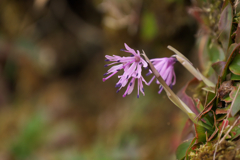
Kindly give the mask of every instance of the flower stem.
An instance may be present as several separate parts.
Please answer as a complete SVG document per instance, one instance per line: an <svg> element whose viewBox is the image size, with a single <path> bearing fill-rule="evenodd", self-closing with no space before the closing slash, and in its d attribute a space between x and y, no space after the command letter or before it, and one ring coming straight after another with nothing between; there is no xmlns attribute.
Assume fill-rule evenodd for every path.
<svg viewBox="0 0 240 160"><path fill-rule="evenodd" d="M152 72L158 80L164 89L167 94L168 98L177 106L184 112L188 115L188 116L195 124L200 125L208 129L210 129L209 126L208 126L201 121L197 121L196 114L190 110L188 106L182 101L181 100L170 88L163 79L159 73L150 61L148 57L146 55L144 51L143 50L143 54L142 54L147 62Z"/></svg>

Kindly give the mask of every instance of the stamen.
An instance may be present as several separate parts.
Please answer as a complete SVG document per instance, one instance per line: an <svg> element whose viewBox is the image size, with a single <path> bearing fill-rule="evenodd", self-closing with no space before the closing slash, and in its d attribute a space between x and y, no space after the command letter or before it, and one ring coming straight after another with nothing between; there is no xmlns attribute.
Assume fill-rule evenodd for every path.
<svg viewBox="0 0 240 160"><path fill-rule="evenodd" d="M130 86L132 86L132 82L130 82Z"/></svg>
<svg viewBox="0 0 240 160"><path fill-rule="evenodd" d="M148 75L153 74L149 72L149 73L146 74L146 76L150 76Z"/></svg>
<svg viewBox="0 0 240 160"><path fill-rule="evenodd" d="M117 71L120 71L122 69L117 69Z"/></svg>
<svg viewBox="0 0 240 160"><path fill-rule="evenodd" d="M144 88L142 88L143 93L144 92Z"/></svg>
<svg viewBox="0 0 240 160"><path fill-rule="evenodd" d="M117 88L121 87L122 84L120 82L118 85L117 83L115 87Z"/></svg>
<svg viewBox="0 0 240 160"><path fill-rule="evenodd" d="M105 65L104 66L104 67L108 67L108 64L107 64Z"/></svg>
<svg viewBox="0 0 240 160"><path fill-rule="evenodd" d="M138 73L135 75L138 76Z"/></svg>
<svg viewBox="0 0 240 160"><path fill-rule="evenodd" d="M138 93L137 98L139 98L139 94Z"/></svg>
<svg viewBox="0 0 240 160"><path fill-rule="evenodd" d="M104 73L103 76L107 76L108 74L109 73Z"/></svg>
<svg viewBox="0 0 240 160"><path fill-rule="evenodd" d="M111 77L118 72L116 71L112 73L112 74L105 78L103 78L103 82L110 78Z"/></svg>
<svg viewBox="0 0 240 160"><path fill-rule="evenodd" d="M111 61L109 59L105 59L106 62Z"/></svg>
<svg viewBox="0 0 240 160"><path fill-rule="evenodd" d="M124 49L120 49L120 51L127 51Z"/></svg>
<svg viewBox="0 0 240 160"><path fill-rule="evenodd" d="M114 63L107 64L103 67L105 67L119 63L117 62L112 62Z"/></svg>
<svg viewBox="0 0 240 160"><path fill-rule="evenodd" d="M115 92L118 93L119 93L120 89L119 89Z"/></svg>
<svg viewBox="0 0 240 160"><path fill-rule="evenodd" d="M161 85L159 88L158 94L160 94L162 92L163 88Z"/></svg>

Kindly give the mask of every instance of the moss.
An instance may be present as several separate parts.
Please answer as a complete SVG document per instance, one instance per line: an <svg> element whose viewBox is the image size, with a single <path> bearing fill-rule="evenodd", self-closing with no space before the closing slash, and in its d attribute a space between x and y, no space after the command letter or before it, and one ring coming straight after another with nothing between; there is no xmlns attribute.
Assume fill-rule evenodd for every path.
<svg viewBox="0 0 240 160"><path fill-rule="evenodd" d="M224 141L224 142L218 145L216 155L216 160L240 160L240 147L239 145L240 141L234 141L236 142L228 141ZM215 151L215 144L213 143L207 143L203 145L200 145L200 147L189 153L189 156L190 160L213 160L213 156Z"/></svg>

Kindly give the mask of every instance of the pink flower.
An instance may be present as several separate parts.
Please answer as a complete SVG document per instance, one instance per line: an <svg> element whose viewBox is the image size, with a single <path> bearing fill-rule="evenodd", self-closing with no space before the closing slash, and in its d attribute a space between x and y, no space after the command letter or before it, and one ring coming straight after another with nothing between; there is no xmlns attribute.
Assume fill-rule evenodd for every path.
<svg viewBox="0 0 240 160"><path fill-rule="evenodd" d="M106 67L112 65L114 65L103 75L108 77L104 78L103 77L103 81L107 80L118 72L123 69L123 71L124 71L122 75L118 76L119 80L116 84L117 85L115 86L120 88L117 90L117 94L119 92L121 88L126 86L128 82L129 79L131 79L123 96L124 97L132 93L135 83L136 79L137 81L138 89L138 93L137 97L139 98L139 90L141 91L144 96L143 81L146 85L147 84L145 80L142 76L142 67L147 67L148 64L145 61L140 55L140 53L137 49L137 52L131 48L125 43L124 43L126 50L121 50L132 54L128 57L122 57L115 55L112 56L106 55L106 60L104 61L110 61L114 63L111 63L104 66Z"/></svg>
<svg viewBox="0 0 240 160"><path fill-rule="evenodd" d="M176 80L176 76L174 70L174 66L173 66L177 60L175 59L177 58L172 57L168 58L166 57L164 58L158 58L152 59L150 60L159 73L165 81L167 85L168 85L171 89L174 84L175 86ZM155 78L155 76L154 75L150 81L149 81L148 85L150 85ZM158 94L159 93L160 94L163 88L161 85L160 85ZM150 75L152 72L150 69L148 74L147 72L147 75ZM161 84L160 83L157 79L156 82L157 84Z"/></svg>

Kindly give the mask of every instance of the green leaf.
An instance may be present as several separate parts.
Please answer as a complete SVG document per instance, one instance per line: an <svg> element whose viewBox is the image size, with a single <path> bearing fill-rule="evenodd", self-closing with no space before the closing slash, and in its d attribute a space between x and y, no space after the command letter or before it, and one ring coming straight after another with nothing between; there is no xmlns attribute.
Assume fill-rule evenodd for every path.
<svg viewBox="0 0 240 160"><path fill-rule="evenodd" d="M198 98L196 98L194 99L195 103L195 104L199 111L201 112L205 109L204 108L201 102Z"/></svg>
<svg viewBox="0 0 240 160"><path fill-rule="evenodd" d="M219 61L214 63L213 62L212 67L218 76L221 76L223 72L224 68L226 64L226 62L224 61Z"/></svg>
<svg viewBox="0 0 240 160"><path fill-rule="evenodd" d="M196 138L192 138L194 139L191 141L191 143L188 148L186 152L185 159L187 160L190 158L188 156L190 152L194 150L194 148L198 146L199 144L200 143L196 143Z"/></svg>
<svg viewBox="0 0 240 160"><path fill-rule="evenodd" d="M235 43L240 43L240 23L238 23L238 27L237 27L235 39Z"/></svg>
<svg viewBox="0 0 240 160"><path fill-rule="evenodd" d="M229 96L225 97L222 99L222 100L226 102L227 103L233 102L232 101L233 99Z"/></svg>
<svg viewBox="0 0 240 160"><path fill-rule="evenodd" d="M141 37L145 40L152 40L157 34L158 30L156 18L154 14L150 12L145 12L143 15L143 17L141 27Z"/></svg>
<svg viewBox="0 0 240 160"><path fill-rule="evenodd" d="M235 74L238 75L240 75L240 54L237 54L234 58L232 62L229 67L230 71Z"/></svg>
<svg viewBox="0 0 240 160"><path fill-rule="evenodd" d="M183 159L184 158L189 147L192 141L192 139L185 141L181 144L179 146L176 151L176 158L179 160Z"/></svg>
<svg viewBox="0 0 240 160"><path fill-rule="evenodd" d="M227 106L229 107L221 108L217 108L215 112L217 114L227 114L229 109L230 109L230 105ZM230 97L229 96L229 98L230 98Z"/></svg>
<svg viewBox="0 0 240 160"><path fill-rule="evenodd" d="M225 0L223 3L222 8L222 12L224 8L229 4L231 4L230 0Z"/></svg>
<svg viewBox="0 0 240 160"><path fill-rule="evenodd" d="M231 80L240 80L240 75L238 75L232 74L231 76Z"/></svg>
<svg viewBox="0 0 240 160"><path fill-rule="evenodd" d="M239 43L233 43L229 46L227 54L228 59L229 58L231 57L229 57L230 55L233 56L231 54L239 47Z"/></svg>
<svg viewBox="0 0 240 160"><path fill-rule="evenodd" d="M207 99L206 105L207 104L212 103L216 97L216 94L211 92L208 92Z"/></svg>
<svg viewBox="0 0 240 160"><path fill-rule="evenodd" d="M210 37L206 38L202 38L200 43L204 44L203 49L201 51L203 52L199 52L200 55L198 56L201 56L201 64L203 68L208 70L209 75L213 73L209 73L213 71L210 67L213 63L220 61L223 61L225 59L225 55L223 49Z"/></svg>
<svg viewBox="0 0 240 160"><path fill-rule="evenodd" d="M186 90L189 85L192 81L189 81L177 94L177 95L190 109L196 114L200 113L199 112L194 103L192 98L186 94Z"/></svg>
<svg viewBox="0 0 240 160"><path fill-rule="evenodd" d="M234 93L232 94L234 98L237 93L237 96L235 100L236 101L232 101L233 105L232 103L233 107L232 105L231 115L234 116L235 116L236 113L239 112L240 108L240 94L239 89L232 92ZM239 85L238 87L240 87Z"/></svg>
<svg viewBox="0 0 240 160"><path fill-rule="evenodd" d="M233 140L238 137L240 136L240 129L237 125L236 128L235 126L233 130L235 133L235 135L230 139Z"/></svg>
<svg viewBox="0 0 240 160"><path fill-rule="evenodd" d="M216 94L209 92L208 91L206 96L207 98L205 103L207 104L204 108L204 109L198 116L198 120L200 120L202 116L203 116L209 112L212 108L214 106L213 103L214 103L217 96Z"/></svg>
<svg viewBox="0 0 240 160"><path fill-rule="evenodd" d="M199 125L195 125L196 136L198 144L200 142L206 142L206 134L205 136L206 129L203 127Z"/></svg>
<svg viewBox="0 0 240 160"><path fill-rule="evenodd" d="M225 57L224 53L222 49L219 45L215 44L209 44L208 49L209 57L210 61L214 63L218 61L221 61L225 59Z"/></svg>
<svg viewBox="0 0 240 160"><path fill-rule="evenodd" d="M224 53L227 53L227 50L229 45L230 39L230 35L232 26L233 12L232 6L231 3L228 3L226 7L223 10L220 16L219 24L218 26L220 34L219 39L223 47L223 49Z"/></svg>
<svg viewBox="0 0 240 160"><path fill-rule="evenodd" d="M221 115L216 115L216 121L219 122L225 119L227 115L225 114L219 114Z"/></svg>
<svg viewBox="0 0 240 160"><path fill-rule="evenodd" d="M206 125L207 123L210 127L211 125L211 129L214 125L215 123L214 115L212 114L206 113L208 114L203 115L203 117L202 118L206 121ZM213 130L212 129L212 131L213 131Z"/></svg>
<svg viewBox="0 0 240 160"><path fill-rule="evenodd" d="M240 43L236 44L237 43L233 43L233 45L232 43L228 50L228 57L227 55L228 59L226 65L225 65L223 73L221 77L221 80L224 81L228 72L229 66L229 65L232 61L233 60L237 50L240 46Z"/></svg>

